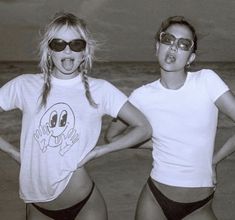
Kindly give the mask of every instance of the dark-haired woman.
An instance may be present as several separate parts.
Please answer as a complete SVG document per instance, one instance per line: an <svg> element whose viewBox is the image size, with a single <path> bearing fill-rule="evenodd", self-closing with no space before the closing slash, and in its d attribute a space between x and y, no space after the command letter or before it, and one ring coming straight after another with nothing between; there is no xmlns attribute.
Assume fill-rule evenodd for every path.
<svg viewBox="0 0 235 220"><path fill-rule="evenodd" d="M179 220L183 219L188 220L211 220L216 218L211 206L215 188L215 168L217 163L233 152L235 149L235 135L231 137L217 153L213 155L215 138L217 126L218 111L221 111L234 120L235 120L235 99L228 87L215 72L209 69L205 69L195 72L190 72L187 67L193 62L196 56L197 42L197 36L194 28L184 17L178 16L168 18L164 21L156 35L156 53L160 67L161 78L137 89L130 95L129 101L145 114L151 125L153 130L152 140L153 146L152 156L153 158L153 165L150 176L141 193L138 203L136 213L136 220ZM111 124L107 137L110 141L115 140L115 137L120 137L120 132L126 128L125 124L119 120Z"/></svg>

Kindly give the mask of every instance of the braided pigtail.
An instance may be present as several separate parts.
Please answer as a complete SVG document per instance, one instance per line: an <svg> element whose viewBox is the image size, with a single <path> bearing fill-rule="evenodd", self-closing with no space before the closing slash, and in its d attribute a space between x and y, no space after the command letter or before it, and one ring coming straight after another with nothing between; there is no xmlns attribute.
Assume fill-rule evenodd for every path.
<svg viewBox="0 0 235 220"><path fill-rule="evenodd" d="M90 87L87 75L87 70L85 69L84 68L81 72L82 81L84 85L85 90L85 94L88 101L89 101L90 105L96 108L97 108L98 105L96 104L91 95L90 91Z"/></svg>
<svg viewBox="0 0 235 220"><path fill-rule="evenodd" d="M45 71L44 72L44 84L42 94L41 107L46 105L47 101L47 98L50 92L51 88L51 73L53 68L53 64L52 59L50 55L48 55L47 60L47 67Z"/></svg>

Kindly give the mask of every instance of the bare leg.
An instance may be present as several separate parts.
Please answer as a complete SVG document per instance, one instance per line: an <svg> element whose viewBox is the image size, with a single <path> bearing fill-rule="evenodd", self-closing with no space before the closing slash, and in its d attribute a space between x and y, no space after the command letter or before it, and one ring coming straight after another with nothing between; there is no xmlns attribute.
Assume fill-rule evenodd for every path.
<svg viewBox="0 0 235 220"><path fill-rule="evenodd" d="M207 204L200 208L195 211L189 215L182 219L187 220L196 220L200 219L207 220L217 220L217 219L213 211L212 206L212 200L207 203Z"/></svg>
<svg viewBox="0 0 235 220"><path fill-rule="evenodd" d="M27 213L26 211L27 216L26 219L29 220L50 220L52 219L48 217L37 210L33 205L29 204L27 204Z"/></svg>
<svg viewBox="0 0 235 220"><path fill-rule="evenodd" d="M143 187L143 188L139 198L135 215L135 220L166 220L166 218L160 206L155 199L147 184Z"/></svg>
<svg viewBox="0 0 235 220"><path fill-rule="evenodd" d="M84 206L78 215L75 220L107 220L108 218L106 205L103 197L98 188L95 185L93 192L90 197L86 204Z"/></svg>

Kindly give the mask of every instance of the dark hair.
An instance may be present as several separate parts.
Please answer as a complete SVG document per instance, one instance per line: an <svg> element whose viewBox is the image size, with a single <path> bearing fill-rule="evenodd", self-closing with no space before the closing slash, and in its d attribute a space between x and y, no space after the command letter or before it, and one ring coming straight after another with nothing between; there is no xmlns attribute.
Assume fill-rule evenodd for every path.
<svg viewBox="0 0 235 220"><path fill-rule="evenodd" d="M160 33L165 31L169 26L176 24L184 25L188 27L191 31L193 35L194 46L193 47L193 52L195 53L197 49L197 36L195 28L184 18L186 17L180 16L171 16L173 17L168 17L167 19L163 21L160 27L155 36L155 40L159 41L160 39Z"/></svg>

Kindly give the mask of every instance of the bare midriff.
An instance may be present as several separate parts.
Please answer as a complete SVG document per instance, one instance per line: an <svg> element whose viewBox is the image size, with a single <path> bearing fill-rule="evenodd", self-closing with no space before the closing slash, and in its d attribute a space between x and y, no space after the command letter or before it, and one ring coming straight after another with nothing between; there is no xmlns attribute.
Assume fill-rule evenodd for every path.
<svg viewBox="0 0 235 220"><path fill-rule="evenodd" d="M75 171L74 172L68 184L63 192L55 199L51 201L47 202L43 202L35 203L37 205L43 208L50 210L56 210L61 209L68 208L76 204L84 199L90 192L92 188L92 181L87 172L84 168L80 168Z"/></svg>

